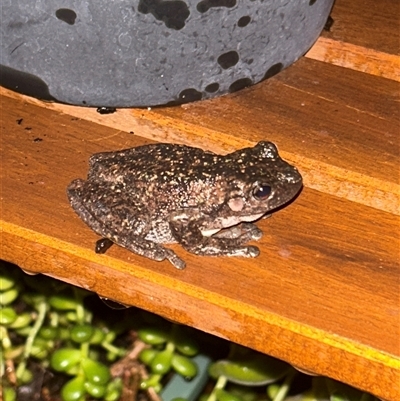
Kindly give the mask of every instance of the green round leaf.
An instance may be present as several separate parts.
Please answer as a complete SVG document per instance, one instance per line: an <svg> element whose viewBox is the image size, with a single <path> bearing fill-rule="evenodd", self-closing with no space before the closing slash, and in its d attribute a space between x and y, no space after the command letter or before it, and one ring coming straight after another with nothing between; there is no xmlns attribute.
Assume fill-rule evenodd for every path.
<svg viewBox="0 0 400 401"><path fill-rule="evenodd" d="M3 389L3 393L4 401L16 401L16 393L14 389L9 387L4 387Z"/></svg>
<svg viewBox="0 0 400 401"><path fill-rule="evenodd" d="M164 344L169 338L169 333L162 329L163 328L150 327L149 328L145 328L138 331L138 335L141 340L146 343L152 345L157 345Z"/></svg>
<svg viewBox="0 0 400 401"><path fill-rule="evenodd" d="M18 384L26 384L30 383L33 379L33 374L29 369L25 368L21 375L18 378Z"/></svg>
<svg viewBox="0 0 400 401"><path fill-rule="evenodd" d="M222 375L227 377L230 382L250 386L257 386L272 383L284 376L290 370L290 365L274 358L254 352L250 356L249 358L237 361L225 360L218 361L209 366L209 373L214 379Z"/></svg>
<svg viewBox="0 0 400 401"><path fill-rule="evenodd" d="M16 360L23 354L25 349L25 345L24 344L17 346L11 347L11 343L10 346L10 348L4 347L6 349L2 350L4 353L4 359L12 359ZM3 339L3 344L4 342L7 339Z"/></svg>
<svg viewBox="0 0 400 401"><path fill-rule="evenodd" d="M104 332L100 329L96 327L94 327L93 333L91 338L90 339L90 343L93 344L100 344L102 343L106 336Z"/></svg>
<svg viewBox="0 0 400 401"><path fill-rule="evenodd" d="M107 391L115 390L116 389L119 391L121 391L123 386L123 383L121 378L119 377L117 377L113 379L113 380L108 383L107 387Z"/></svg>
<svg viewBox="0 0 400 401"><path fill-rule="evenodd" d="M157 381L152 380L151 376L149 379L145 380L140 383L140 388L143 390L145 390L151 387L152 388L157 392L157 393L161 391L162 387L162 385Z"/></svg>
<svg viewBox="0 0 400 401"><path fill-rule="evenodd" d="M82 377L75 377L69 381L63 386L61 390L61 394L63 401L79 401L83 400L85 395L84 378Z"/></svg>
<svg viewBox="0 0 400 401"><path fill-rule="evenodd" d="M85 381L85 389L89 395L90 395L95 398L103 398L106 392L106 386L102 385L95 384L91 382L87 381L86 383Z"/></svg>
<svg viewBox="0 0 400 401"><path fill-rule="evenodd" d="M31 349L31 356L37 359L42 360L48 357L48 349L41 344L36 343L38 342L34 342Z"/></svg>
<svg viewBox="0 0 400 401"><path fill-rule="evenodd" d="M60 310L75 310L79 304L79 301L70 296L62 295L54 295L56 296L52 296L48 299L48 303L54 308Z"/></svg>
<svg viewBox="0 0 400 401"><path fill-rule="evenodd" d="M150 366L152 373L156 374L163 375L170 371L171 367L172 358L172 354L170 350L165 350L160 352L156 355L155 356L151 362Z"/></svg>
<svg viewBox="0 0 400 401"><path fill-rule="evenodd" d="M14 287L16 280L11 274L10 272L7 272L2 269L1 268L0 275L0 291L6 291L13 287Z"/></svg>
<svg viewBox="0 0 400 401"><path fill-rule="evenodd" d="M17 315L13 308L7 307L5 308L0 309L0 325L9 325L13 323L17 318Z"/></svg>
<svg viewBox="0 0 400 401"><path fill-rule="evenodd" d="M197 366L192 360L185 356L177 354L174 354L172 358L172 366L174 370L185 378L190 379L197 375Z"/></svg>
<svg viewBox="0 0 400 401"><path fill-rule="evenodd" d="M0 305L8 305L15 301L19 294L18 290L16 288L12 288L8 290L3 292L0 292Z"/></svg>
<svg viewBox="0 0 400 401"><path fill-rule="evenodd" d="M79 362L78 364L73 365L69 367L69 368L64 371L64 373L70 376L77 376L80 372L81 370Z"/></svg>
<svg viewBox="0 0 400 401"><path fill-rule="evenodd" d="M74 323L78 321L78 317L76 312L74 311L67 311L65 315L66 319L70 322L74 322Z"/></svg>
<svg viewBox="0 0 400 401"><path fill-rule="evenodd" d="M104 401L118 401L121 395L122 389L122 381L120 377L118 377L111 381L107 384L106 393L104 397Z"/></svg>
<svg viewBox="0 0 400 401"><path fill-rule="evenodd" d="M199 346L197 342L190 335L188 331L184 328L178 326L175 330L174 341L175 346L180 353L187 356L195 356L199 351Z"/></svg>
<svg viewBox="0 0 400 401"><path fill-rule="evenodd" d="M105 334L104 342L105 341L107 343L111 343L115 340L116 336L116 333L114 331L110 331Z"/></svg>
<svg viewBox="0 0 400 401"><path fill-rule="evenodd" d="M191 357L197 355L199 351L198 345L193 342L192 344L187 343L185 344L176 344L176 347L179 352L184 355L187 356Z"/></svg>
<svg viewBox="0 0 400 401"><path fill-rule="evenodd" d="M151 387L154 388L158 388L156 387L160 386L160 381L162 377L161 375L155 374L154 375L150 375L146 380L142 380L140 384L140 388L144 390L145 390Z"/></svg>
<svg viewBox="0 0 400 401"><path fill-rule="evenodd" d="M32 320L31 314L25 312L17 316L16 320L11 324L9 326L10 328L15 329L21 329L28 326Z"/></svg>
<svg viewBox="0 0 400 401"><path fill-rule="evenodd" d="M105 401L117 401L119 400L121 395L121 391L116 389L112 389L112 390L107 391L104 398Z"/></svg>
<svg viewBox="0 0 400 401"><path fill-rule="evenodd" d="M31 332L31 328L29 325L24 327L14 329L17 334L23 337L28 337ZM10 326L11 328L11 325Z"/></svg>
<svg viewBox="0 0 400 401"><path fill-rule="evenodd" d="M70 338L70 331L65 327L58 327L58 339L61 340L66 340Z"/></svg>
<svg viewBox="0 0 400 401"><path fill-rule="evenodd" d="M106 385L111 377L110 372L108 367L101 363L90 359L86 358L81 363L82 368L88 381L94 384L99 385Z"/></svg>
<svg viewBox="0 0 400 401"><path fill-rule="evenodd" d="M43 339L48 340L52 340L57 338L58 336L59 331L57 327L47 326L43 326L39 331L38 336Z"/></svg>
<svg viewBox="0 0 400 401"><path fill-rule="evenodd" d="M45 349L52 349L54 346L54 341L50 340L46 340L46 339L40 337L36 337L34 340L33 344L37 346L39 346Z"/></svg>
<svg viewBox="0 0 400 401"><path fill-rule="evenodd" d="M144 363L144 364L149 366L154 358L160 351L159 351L152 349L144 349L140 352L139 356L139 360Z"/></svg>
<svg viewBox="0 0 400 401"><path fill-rule="evenodd" d="M88 324L80 324L82 325L77 325L73 327L70 334L70 338L75 342L77 343L81 343L88 342L94 334L94 330L92 326Z"/></svg>
<svg viewBox="0 0 400 401"><path fill-rule="evenodd" d="M104 401L118 401L121 395L122 389L122 382L121 378L116 378L111 381L108 384L106 388L106 393L104 397Z"/></svg>
<svg viewBox="0 0 400 401"><path fill-rule="evenodd" d="M51 357L50 364L53 369L57 371L64 372L68 371L72 367L76 365L80 362L81 356L81 351L76 349L70 348L61 348L53 353Z"/></svg>

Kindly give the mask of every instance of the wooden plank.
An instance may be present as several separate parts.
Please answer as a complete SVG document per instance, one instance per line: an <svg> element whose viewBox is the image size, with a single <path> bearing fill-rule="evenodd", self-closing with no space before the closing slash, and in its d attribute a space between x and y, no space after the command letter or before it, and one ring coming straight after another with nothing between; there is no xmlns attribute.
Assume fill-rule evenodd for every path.
<svg viewBox="0 0 400 401"><path fill-rule="evenodd" d="M398 81L400 80L400 61L399 26L400 4L399 0L385 0L377 2L373 0L336 0L331 15L334 21L329 33L323 31L322 35L306 55L306 57L325 62Z"/></svg>
<svg viewBox="0 0 400 401"><path fill-rule="evenodd" d="M398 167L399 149L398 141L400 120L399 109L400 94L396 82L303 58L294 66L269 80L237 93L216 99L176 107L147 109L120 109L112 115L100 115L92 109L40 102L30 98L23 98L27 101L126 132L131 132L151 140L184 143L219 152L227 152L267 138L278 145L283 156L297 166L303 174L306 186L313 189L398 215L400 208L399 195L400 191ZM1 89L3 95L21 99L20 95ZM129 146L127 141L121 147Z"/></svg>
<svg viewBox="0 0 400 401"><path fill-rule="evenodd" d="M109 298L159 313L168 318L243 344L283 359L304 369L345 381L389 400L396 400L400 396L396 381L399 376L399 329L398 278L400 273L397 238L399 218L392 214L306 187L296 202L267 220L259 223L266 233L260 243L261 256L255 260L197 257L188 254L178 247L173 248L189 263L186 271L177 271L169 264L149 261L117 247L111 249L107 255L95 255L93 245L97 237L81 222L68 205L65 189L70 180L86 175L88 156L94 152L143 144L145 140L127 132L110 128L8 97L2 97L2 167L1 171L2 227L0 257L18 264L26 269L47 274L89 289ZM183 131L187 120L190 127L205 125L205 131L216 133L230 129L230 113L227 108L238 103L235 110L251 110L248 91L240 100L237 96L226 97L206 109L213 113L224 112L228 126L223 129L221 121L215 118L215 127L207 127L210 122L201 104L186 108L132 111L138 125L146 126L153 117L164 118L166 123L154 123L166 129L165 138L177 127ZM245 137L242 124L224 148L228 149L243 136L248 141L255 141L264 124L253 121L249 136ZM282 147L295 156L299 152L303 138L288 134ZM101 116L103 121L121 115L119 110L115 115ZM245 113L240 118L248 119L249 115Z"/></svg>
<svg viewBox="0 0 400 401"><path fill-rule="evenodd" d="M334 21L331 31L331 35L326 35L336 40L394 55L400 54L399 32L400 4L399 0L380 0L379 2L372 0L336 0L331 14Z"/></svg>
<svg viewBox="0 0 400 401"><path fill-rule="evenodd" d="M363 47L331 39L324 37L320 37L313 47L306 53L305 57L343 67L397 81L400 81L400 59L398 55L394 55Z"/></svg>

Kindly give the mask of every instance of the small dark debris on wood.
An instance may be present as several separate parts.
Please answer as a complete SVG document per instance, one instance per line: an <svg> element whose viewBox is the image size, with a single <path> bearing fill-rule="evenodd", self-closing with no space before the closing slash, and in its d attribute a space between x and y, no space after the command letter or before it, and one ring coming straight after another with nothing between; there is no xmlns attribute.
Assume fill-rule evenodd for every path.
<svg viewBox="0 0 400 401"><path fill-rule="evenodd" d="M100 114L111 114L115 112L116 112L116 108L114 107L98 107L96 111Z"/></svg>

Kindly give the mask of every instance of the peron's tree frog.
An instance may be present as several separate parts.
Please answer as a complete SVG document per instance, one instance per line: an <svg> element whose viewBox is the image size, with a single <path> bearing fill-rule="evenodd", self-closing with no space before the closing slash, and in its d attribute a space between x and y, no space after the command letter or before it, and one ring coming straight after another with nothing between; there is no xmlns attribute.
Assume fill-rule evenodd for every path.
<svg viewBox="0 0 400 401"><path fill-rule="evenodd" d="M185 262L162 244L179 243L189 252L199 255L257 257L260 250L255 246L246 245L247 241L261 239L262 233L253 222L292 199L299 191L302 185L302 178L297 169L280 158L276 147L273 143L263 141L250 148L241 149L226 155L220 155L197 148L174 144L151 144L119 151L94 154L90 159L90 169L86 180L78 179L71 182L67 190L68 197L73 208L82 220L104 239L97 241L96 252L101 253L106 251L113 242L137 254L159 261L167 259L178 269L185 268Z"/></svg>

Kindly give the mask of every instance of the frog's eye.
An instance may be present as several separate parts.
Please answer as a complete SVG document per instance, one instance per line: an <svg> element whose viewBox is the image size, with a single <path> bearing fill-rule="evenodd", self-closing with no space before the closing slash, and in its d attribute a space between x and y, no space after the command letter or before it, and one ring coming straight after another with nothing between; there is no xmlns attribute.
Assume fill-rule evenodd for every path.
<svg viewBox="0 0 400 401"><path fill-rule="evenodd" d="M260 184L262 185L257 185L253 190L253 196L258 200L265 200L271 196L272 190L271 186L267 184Z"/></svg>

